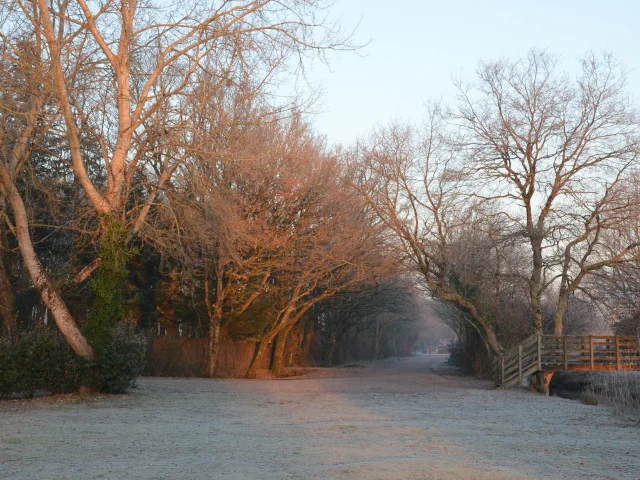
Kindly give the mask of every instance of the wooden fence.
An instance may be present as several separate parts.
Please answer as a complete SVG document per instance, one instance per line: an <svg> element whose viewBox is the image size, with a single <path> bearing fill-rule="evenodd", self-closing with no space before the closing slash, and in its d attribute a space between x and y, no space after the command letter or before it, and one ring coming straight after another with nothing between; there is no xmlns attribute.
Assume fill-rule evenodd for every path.
<svg viewBox="0 0 640 480"><path fill-rule="evenodd" d="M507 351L497 360L494 372L496 385L506 387L521 383L524 378L538 372L565 371L571 370L584 371L611 370L640 370L640 349L637 337L629 336L569 336L535 335L528 338L518 346Z"/></svg>

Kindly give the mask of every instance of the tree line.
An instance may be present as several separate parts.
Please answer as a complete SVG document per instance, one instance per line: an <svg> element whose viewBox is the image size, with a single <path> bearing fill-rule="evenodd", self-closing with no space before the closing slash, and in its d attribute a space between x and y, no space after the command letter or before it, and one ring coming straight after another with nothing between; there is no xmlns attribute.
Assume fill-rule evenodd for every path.
<svg viewBox="0 0 640 480"><path fill-rule="evenodd" d="M313 129L306 111L315 100L315 91L291 87L311 64L326 60L330 52L358 49L352 33L344 30L323 0L181 2L2 0L0 4L0 131L3 154L0 160L0 318L9 337L49 316L76 354L89 360L104 351L118 323L188 322L208 338L206 373L213 377L222 330L258 342L247 376L253 377L270 344L273 348L272 370L279 374L287 339L317 331L323 336L323 355L330 364L337 346L348 351L366 335L374 357L387 345L415 341L415 304L430 295L454 309L445 317L462 339L475 338L478 350L497 354L531 332L570 333L612 319L632 330L637 319L638 199L637 161L640 117L625 88L625 71L611 55L585 55L578 76L563 72L552 53L533 50L523 59L479 63L474 81L457 81L454 101L429 104L423 126L394 123L380 127L351 146L333 147Z"/></svg>
<svg viewBox="0 0 640 480"><path fill-rule="evenodd" d="M282 94L312 61L323 61L328 51L356 49L351 35L332 19L328 4L320 0L195 2L79 1L49 2L45 1L8 1L0 3L2 97L0 102L3 155L0 164L3 263L0 272L1 317L8 337L16 335L19 327L50 317L75 353L90 360L103 353L117 324L127 322L139 325L187 320L209 337L207 374L213 376L223 323L238 337L257 340L256 354L247 374L253 377L268 346L274 344L273 370L278 373L287 334L313 314L329 332L332 358L338 329L325 313L328 304L349 303L389 285L404 284L383 227L351 187L350 173L341 159L311 127L304 114L316 93ZM357 325L368 330L368 311Z"/></svg>

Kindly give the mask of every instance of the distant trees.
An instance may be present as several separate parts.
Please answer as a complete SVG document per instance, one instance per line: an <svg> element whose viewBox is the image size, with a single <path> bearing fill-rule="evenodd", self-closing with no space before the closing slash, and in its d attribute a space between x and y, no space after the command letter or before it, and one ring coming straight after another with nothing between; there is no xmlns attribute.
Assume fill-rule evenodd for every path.
<svg viewBox="0 0 640 480"><path fill-rule="evenodd" d="M401 342L406 339L400 331L405 327L410 335L416 335L421 315L415 303L420 301L417 294L407 280L400 277L392 277L381 279L374 285L365 285L361 290L353 289L319 302L315 313L322 330L323 338L318 339L320 344L319 349L326 364L332 365L335 358L336 350L340 349L343 357L362 349L369 352L371 358L380 358L386 340ZM369 344L364 349L359 343Z"/></svg>

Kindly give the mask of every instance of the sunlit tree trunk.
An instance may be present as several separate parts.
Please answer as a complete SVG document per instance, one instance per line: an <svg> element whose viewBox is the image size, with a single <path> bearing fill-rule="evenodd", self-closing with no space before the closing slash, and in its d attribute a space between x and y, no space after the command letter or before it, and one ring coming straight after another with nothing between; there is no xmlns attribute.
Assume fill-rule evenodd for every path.
<svg viewBox="0 0 640 480"><path fill-rule="evenodd" d="M221 316L217 310L213 318L210 319L209 342L207 368L207 375L210 379L214 377L216 368L220 341L220 336Z"/></svg>
<svg viewBox="0 0 640 480"><path fill-rule="evenodd" d="M207 371L207 377L214 378L220 341L220 333L222 317L223 291L222 273L218 271L216 285L216 299L213 305L209 301L209 282L205 279L205 303L206 301L209 317L209 337L208 348Z"/></svg>
<svg viewBox="0 0 640 480"><path fill-rule="evenodd" d="M37 256L30 236L27 213L21 197L11 178L9 173L5 166L0 161L0 179L6 192L14 214L15 224L15 233L24 263L32 281L41 298L51 313L59 329L73 350L79 355L86 358L94 358L94 351L81 332L62 298L44 269Z"/></svg>
<svg viewBox="0 0 640 480"><path fill-rule="evenodd" d="M246 374L246 378L256 378L258 368L263 357L268 348L270 343L273 339L274 335L270 338L263 338L258 344L253 358L248 370Z"/></svg>
<svg viewBox="0 0 640 480"><path fill-rule="evenodd" d="M284 352L286 344L287 337L292 327L288 327L278 333L275 344L272 362L271 370L274 376L280 376L283 366Z"/></svg>

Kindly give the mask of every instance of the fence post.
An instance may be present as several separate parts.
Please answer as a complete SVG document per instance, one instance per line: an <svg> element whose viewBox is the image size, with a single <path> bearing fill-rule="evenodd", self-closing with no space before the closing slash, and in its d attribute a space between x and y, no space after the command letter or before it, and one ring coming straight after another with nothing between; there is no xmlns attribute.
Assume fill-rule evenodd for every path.
<svg viewBox="0 0 640 480"><path fill-rule="evenodd" d="M568 370L568 361L567 342L567 338L565 335L563 338L564 363L564 369L565 371Z"/></svg>
<svg viewBox="0 0 640 480"><path fill-rule="evenodd" d="M519 379L521 385L522 383L522 356L523 348L521 343L518 348L519 348L518 364L519 370Z"/></svg>
<svg viewBox="0 0 640 480"><path fill-rule="evenodd" d="M617 370L621 370L621 363L620 352L619 337L617 334L615 337L615 344L616 362Z"/></svg>
<svg viewBox="0 0 640 480"><path fill-rule="evenodd" d="M589 338L590 359L590 369L592 372L595 368L594 367L594 348L592 335L590 335Z"/></svg>
<svg viewBox="0 0 640 480"><path fill-rule="evenodd" d="M542 336L543 335L539 334L537 340L538 369L540 371L542 371Z"/></svg>

